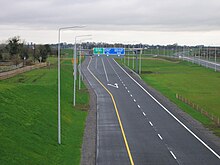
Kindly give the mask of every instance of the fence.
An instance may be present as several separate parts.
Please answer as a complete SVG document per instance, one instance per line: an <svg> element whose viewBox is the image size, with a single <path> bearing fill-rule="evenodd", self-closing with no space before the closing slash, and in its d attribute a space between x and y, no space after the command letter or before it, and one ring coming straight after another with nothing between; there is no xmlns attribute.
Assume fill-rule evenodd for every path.
<svg viewBox="0 0 220 165"><path fill-rule="evenodd" d="M47 65L47 63L38 63L40 64L36 64L32 66L28 66L14 70L6 72L4 72L0 73L0 80L6 79L14 76L18 74L19 74L35 69L43 67L46 67Z"/></svg>
<svg viewBox="0 0 220 165"><path fill-rule="evenodd" d="M220 121L219 117L214 116L213 114L206 111L202 108L188 99L183 97L184 96L182 96L178 94L176 94L176 98L181 101L193 108L195 110L199 112L203 115L207 117L213 121L216 125L220 126Z"/></svg>
<svg viewBox="0 0 220 165"><path fill-rule="evenodd" d="M7 72L8 71L17 69L22 67L23 65L23 63L21 63L17 65L12 65L0 66L0 73L3 72Z"/></svg>

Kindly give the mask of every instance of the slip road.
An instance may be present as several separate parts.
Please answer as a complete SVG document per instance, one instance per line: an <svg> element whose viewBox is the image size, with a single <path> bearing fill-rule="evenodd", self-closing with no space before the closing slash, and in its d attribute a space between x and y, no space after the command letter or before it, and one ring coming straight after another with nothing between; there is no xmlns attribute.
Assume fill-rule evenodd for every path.
<svg viewBox="0 0 220 165"><path fill-rule="evenodd" d="M138 165L151 164L171 164L203 165L211 164L214 165L220 164L220 159L219 154L215 151L203 141L189 128L153 97L120 66L118 64L114 59L105 57L94 57L92 58L87 58L86 62L82 69L84 74L97 96L97 141L96 164L100 165L115 164L113 165L134 164Z"/></svg>

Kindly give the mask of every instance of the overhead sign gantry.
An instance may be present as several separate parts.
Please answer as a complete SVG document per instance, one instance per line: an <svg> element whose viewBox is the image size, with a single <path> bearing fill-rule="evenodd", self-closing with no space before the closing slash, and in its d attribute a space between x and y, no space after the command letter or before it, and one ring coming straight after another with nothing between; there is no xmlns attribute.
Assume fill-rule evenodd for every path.
<svg viewBox="0 0 220 165"><path fill-rule="evenodd" d="M125 48L93 48L93 54L96 55L105 55L109 56L114 55L118 56L125 55Z"/></svg>

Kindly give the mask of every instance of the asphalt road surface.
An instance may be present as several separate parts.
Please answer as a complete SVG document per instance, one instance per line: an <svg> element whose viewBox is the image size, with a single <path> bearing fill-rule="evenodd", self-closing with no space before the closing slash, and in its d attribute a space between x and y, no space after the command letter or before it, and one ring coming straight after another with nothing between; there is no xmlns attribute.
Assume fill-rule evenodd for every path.
<svg viewBox="0 0 220 165"><path fill-rule="evenodd" d="M105 57L94 57L89 59L88 58L87 67L82 68L83 72L97 96L97 141L96 164L99 165L123 165L134 164L138 165L153 164L155 165L160 164L164 165L165 164L171 165L175 164L198 165L220 165L220 155L211 148L196 135L167 109L162 105L139 84L121 67L117 63L114 59Z"/></svg>

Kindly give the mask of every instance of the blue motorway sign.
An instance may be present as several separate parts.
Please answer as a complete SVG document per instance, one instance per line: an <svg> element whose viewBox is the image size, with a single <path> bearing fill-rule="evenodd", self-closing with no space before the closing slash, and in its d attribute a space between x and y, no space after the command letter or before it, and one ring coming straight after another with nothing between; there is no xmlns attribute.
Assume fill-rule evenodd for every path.
<svg viewBox="0 0 220 165"><path fill-rule="evenodd" d="M107 55L125 55L125 49L123 48L104 48L104 54Z"/></svg>

